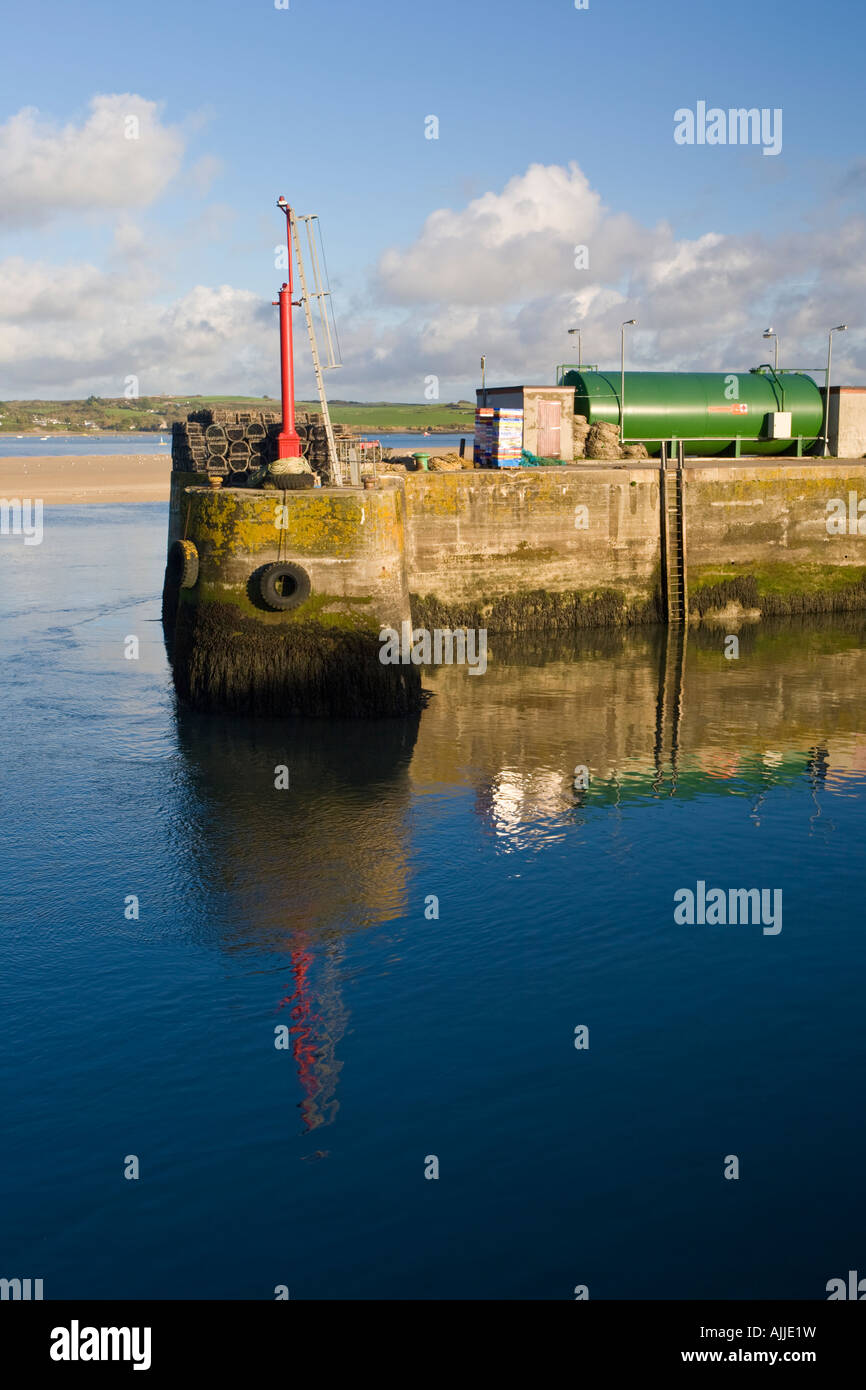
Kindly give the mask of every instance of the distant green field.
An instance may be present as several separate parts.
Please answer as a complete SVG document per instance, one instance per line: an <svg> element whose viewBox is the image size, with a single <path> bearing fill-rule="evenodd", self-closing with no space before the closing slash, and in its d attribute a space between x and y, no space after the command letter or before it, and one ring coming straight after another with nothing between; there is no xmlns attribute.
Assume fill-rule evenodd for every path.
<svg viewBox="0 0 866 1390"><path fill-rule="evenodd" d="M136 399L91 397L84 401L57 401L37 400L0 402L0 432L85 433L91 431L167 431L174 421L185 419L189 411L209 405L227 409L265 409L280 412L280 402L267 397L223 396L140 397ZM452 432L471 432L474 424L474 407L466 401L448 404L335 401L329 404L333 422L353 426L363 431L407 432L431 429ZM319 401L298 401L298 410L319 412Z"/></svg>
<svg viewBox="0 0 866 1390"><path fill-rule="evenodd" d="M397 431L422 430L432 428L446 429L450 431L471 430L474 426L474 407L468 406L462 408L456 405L393 403L352 403L334 402L329 404L331 418L336 423L354 425L366 431L391 429ZM300 409L318 410L318 403L307 402L298 404Z"/></svg>

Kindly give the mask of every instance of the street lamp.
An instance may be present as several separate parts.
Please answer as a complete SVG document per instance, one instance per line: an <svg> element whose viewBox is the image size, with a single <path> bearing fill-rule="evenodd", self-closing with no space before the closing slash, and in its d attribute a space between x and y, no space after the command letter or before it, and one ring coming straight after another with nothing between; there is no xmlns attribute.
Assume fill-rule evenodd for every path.
<svg viewBox="0 0 866 1390"><path fill-rule="evenodd" d="M487 404L486 397L485 373L486 365L486 356L482 355L480 359L482 391L482 401L485 408Z"/></svg>
<svg viewBox="0 0 866 1390"><path fill-rule="evenodd" d="M621 329L621 381L620 404L620 443L624 444L625 440L624 435L624 382L625 368L624 345L624 331L626 326L635 326L637 322L635 319L622 322Z"/></svg>
<svg viewBox="0 0 866 1390"><path fill-rule="evenodd" d="M570 328L568 331L569 335L577 334L578 338L578 369L580 372L582 365L582 330L575 328Z"/></svg>
<svg viewBox="0 0 866 1390"><path fill-rule="evenodd" d="M834 332L847 331L847 324L841 324L829 330L828 345L828 352L825 387L824 435L823 456L827 457L829 453L829 415L832 348L832 337Z"/></svg>
<svg viewBox="0 0 866 1390"><path fill-rule="evenodd" d="M770 326L762 335L764 339L768 339L772 338L775 340L774 347L774 370L778 372L779 362L779 340L778 335Z"/></svg>

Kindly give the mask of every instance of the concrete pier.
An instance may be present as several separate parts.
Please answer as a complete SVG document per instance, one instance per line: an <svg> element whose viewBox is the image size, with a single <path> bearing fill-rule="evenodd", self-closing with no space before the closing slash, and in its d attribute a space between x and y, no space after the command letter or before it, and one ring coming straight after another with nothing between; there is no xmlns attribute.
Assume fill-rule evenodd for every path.
<svg viewBox="0 0 866 1390"><path fill-rule="evenodd" d="M165 612L176 611L171 654L177 691L194 708L231 710L262 714L404 714L421 706L420 675L414 666L381 664L378 635L383 625L398 625L409 616L402 501L399 490L325 489L286 492L196 487L178 492L174 543L193 544L197 563L195 582L172 593L171 568L167 579ZM279 609L269 602L266 580L274 565L286 570L295 592L286 594Z"/></svg>
<svg viewBox="0 0 866 1390"><path fill-rule="evenodd" d="M616 628L665 620L659 466L644 461L635 463L408 474L368 489L333 488L287 491L201 487L201 474L174 474L169 542L186 544L190 562L180 583L170 563L164 603L178 693L192 707L276 714L395 715L419 709L422 699L420 668L412 663L382 664L381 628L483 629L491 633L567 632L588 627ZM690 461L682 475L682 512L687 554L687 615L689 622L748 622L785 614L866 610L866 460ZM268 575L288 584L284 602L267 588Z"/></svg>

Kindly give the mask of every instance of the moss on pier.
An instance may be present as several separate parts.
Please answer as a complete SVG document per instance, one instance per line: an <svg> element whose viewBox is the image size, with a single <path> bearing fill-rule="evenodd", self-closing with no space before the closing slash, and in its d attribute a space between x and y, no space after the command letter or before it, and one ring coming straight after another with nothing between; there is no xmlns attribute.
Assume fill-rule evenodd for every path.
<svg viewBox="0 0 866 1390"><path fill-rule="evenodd" d="M820 564L777 563L762 565L751 564L744 573L736 566L702 568L688 575L688 602L690 616L702 618L733 609L764 617L777 617L811 613L842 613L866 609L866 571L858 566L832 566Z"/></svg>
<svg viewBox="0 0 866 1390"><path fill-rule="evenodd" d="M229 607L262 625L283 630L312 623L331 629L349 632L367 631L377 634L382 627L373 610L372 596L352 596L328 593L313 593L293 610L275 611L266 606L260 595L260 582L263 565L249 573L245 584L200 580L196 588L194 602Z"/></svg>

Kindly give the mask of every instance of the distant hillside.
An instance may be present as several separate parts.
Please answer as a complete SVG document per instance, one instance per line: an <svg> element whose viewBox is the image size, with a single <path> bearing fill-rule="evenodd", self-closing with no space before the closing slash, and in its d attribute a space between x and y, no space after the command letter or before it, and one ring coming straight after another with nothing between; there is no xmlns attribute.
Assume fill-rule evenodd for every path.
<svg viewBox="0 0 866 1390"><path fill-rule="evenodd" d="M100 398L92 396L85 401L53 401L37 400L0 402L0 433L67 433L147 431L167 432L174 421L185 419L188 411L206 405L216 405L230 409L269 409L279 412L281 403L268 397L257 398L226 396L170 396L127 398ZM470 402L421 404L381 402L371 403L336 401L329 402L333 422L351 425L365 432L407 432L428 430L448 433L471 432L474 424L474 408ZM298 401L298 409L319 411L319 402Z"/></svg>

